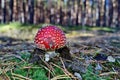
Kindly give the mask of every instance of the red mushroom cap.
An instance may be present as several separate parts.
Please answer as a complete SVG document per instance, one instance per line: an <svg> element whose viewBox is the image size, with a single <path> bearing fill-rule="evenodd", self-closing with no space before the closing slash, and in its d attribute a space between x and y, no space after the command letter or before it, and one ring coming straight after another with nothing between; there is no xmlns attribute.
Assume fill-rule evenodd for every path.
<svg viewBox="0 0 120 80"><path fill-rule="evenodd" d="M39 30L38 31L35 37L34 42L38 48L43 50L50 51L61 48L62 47L66 45L66 38L64 32L59 28L55 26L53 26L49 25L51 26L46 26L42 28Z"/></svg>

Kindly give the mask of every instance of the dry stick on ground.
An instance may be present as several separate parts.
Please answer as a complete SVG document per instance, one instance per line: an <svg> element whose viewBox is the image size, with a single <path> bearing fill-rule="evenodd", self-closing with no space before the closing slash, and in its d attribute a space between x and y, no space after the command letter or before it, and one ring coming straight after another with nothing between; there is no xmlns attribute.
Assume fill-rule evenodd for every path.
<svg viewBox="0 0 120 80"><path fill-rule="evenodd" d="M52 80L54 80L66 78L70 78L66 73L64 70L64 69L57 65L53 63L51 63L52 65L62 70L65 74L66 75L63 75L57 76L51 79Z"/></svg>
<svg viewBox="0 0 120 80"><path fill-rule="evenodd" d="M16 78L20 78L20 80L22 79L25 80L33 80L31 79L18 74L12 73L12 76Z"/></svg>
<svg viewBox="0 0 120 80"><path fill-rule="evenodd" d="M69 71L66 70L68 69L65 70L59 66L53 63L51 63L52 65L60 69L64 72L66 76L73 78L75 80L76 80L76 76L75 78ZM54 78L52 79L54 80Z"/></svg>
<svg viewBox="0 0 120 80"><path fill-rule="evenodd" d="M7 54L3 56L4 61L8 61L10 56L12 59L14 57L19 59L24 62L25 62L25 60L21 58L21 56L14 54ZM5 58L5 59L4 60L4 58Z"/></svg>
<svg viewBox="0 0 120 80"><path fill-rule="evenodd" d="M7 62L9 63L5 62L7 63L4 62L2 63L0 63L0 67L7 66L11 65L9 66L13 65L17 65L19 63L13 62Z"/></svg>
<svg viewBox="0 0 120 80"><path fill-rule="evenodd" d="M110 74L114 75L114 74L118 75L118 72L104 72L106 73L102 73L98 75L103 76L112 75Z"/></svg>
<svg viewBox="0 0 120 80"><path fill-rule="evenodd" d="M91 60L87 60L87 62L92 64L93 63L99 63L97 62L102 63L106 63L108 61L103 61Z"/></svg>
<svg viewBox="0 0 120 80"><path fill-rule="evenodd" d="M10 80L10 77L7 75L6 70L3 70L3 74L4 76L5 74L6 80Z"/></svg>
<svg viewBox="0 0 120 80"><path fill-rule="evenodd" d="M40 58L49 69L52 70L52 67L46 62L40 57L42 56L39 56Z"/></svg>
<svg viewBox="0 0 120 80"><path fill-rule="evenodd" d="M59 75L57 76L56 76L50 80L56 80L60 79L71 78L66 75Z"/></svg>
<svg viewBox="0 0 120 80"><path fill-rule="evenodd" d="M63 66L63 68L65 72L66 74L67 72L67 75L73 78L75 78L74 75L73 75L67 70L63 61L61 57L60 56L60 60Z"/></svg>
<svg viewBox="0 0 120 80"><path fill-rule="evenodd" d="M44 63L47 67L49 69L48 72L49 72L48 77L50 80L50 72L52 75L52 71L54 76L55 72L54 74L53 69L54 71L53 67L43 60L40 55L39 56L42 61L43 63L44 61Z"/></svg>

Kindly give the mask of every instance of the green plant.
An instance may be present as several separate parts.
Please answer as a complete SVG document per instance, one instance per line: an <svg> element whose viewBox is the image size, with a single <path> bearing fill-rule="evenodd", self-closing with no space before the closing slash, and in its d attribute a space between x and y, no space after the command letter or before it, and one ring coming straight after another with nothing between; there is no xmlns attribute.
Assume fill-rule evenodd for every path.
<svg viewBox="0 0 120 80"><path fill-rule="evenodd" d="M82 74L83 80L110 80L110 77L102 77L95 73L93 72L95 71L93 66L91 65L89 65L87 70L85 74Z"/></svg>

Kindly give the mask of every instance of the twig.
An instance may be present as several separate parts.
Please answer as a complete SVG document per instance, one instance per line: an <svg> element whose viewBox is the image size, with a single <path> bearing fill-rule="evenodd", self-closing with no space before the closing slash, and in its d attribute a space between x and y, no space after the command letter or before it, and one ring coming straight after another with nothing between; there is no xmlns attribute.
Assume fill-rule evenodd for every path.
<svg viewBox="0 0 120 80"><path fill-rule="evenodd" d="M26 66L21 69L37 69L41 67L36 67Z"/></svg>
<svg viewBox="0 0 120 80"><path fill-rule="evenodd" d="M67 75L72 77L73 78L75 77L67 70L63 61L61 57L60 56L60 60L63 66L64 70Z"/></svg>
<svg viewBox="0 0 120 80"><path fill-rule="evenodd" d="M108 61L101 61L91 60L87 60L88 63L99 63L97 62L102 63L106 63Z"/></svg>
<svg viewBox="0 0 120 80"><path fill-rule="evenodd" d="M99 74L100 76L104 76L114 74L118 75L118 72L107 72Z"/></svg>
<svg viewBox="0 0 120 80"><path fill-rule="evenodd" d="M18 77L13 77L12 76L13 80L25 80Z"/></svg>
<svg viewBox="0 0 120 80"><path fill-rule="evenodd" d="M7 77L8 80L10 80L10 78L7 74L5 70L3 70L3 74Z"/></svg>
<svg viewBox="0 0 120 80"><path fill-rule="evenodd" d="M71 76L72 75L72 78L75 80L76 80L76 77L75 77L71 74L70 73L68 74L64 69L53 63L51 63L52 65L62 70L66 76Z"/></svg>
<svg viewBox="0 0 120 80"><path fill-rule="evenodd" d="M1 63L0 66L6 66L13 65L17 65L19 63L14 62L11 62L7 63Z"/></svg>
<svg viewBox="0 0 120 80"><path fill-rule="evenodd" d="M13 54L7 54L3 56L4 61L10 60L9 59L10 56L12 58L15 57L25 62L25 60L21 58L21 56ZM8 59L5 59L6 58Z"/></svg>
<svg viewBox="0 0 120 80"><path fill-rule="evenodd" d="M56 80L60 79L71 78L68 76L64 75L60 75L58 76L57 76L51 79L52 80Z"/></svg>
<svg viewBox="0 0 120 80"><path fill-rule="evenodd" d="M31 79L18 74L12 73L11 72L12 76L16 77L21 78L24 80L24 79L27 80L33 80Z"/></svg>
<svg viewBox="0 0 120 80"><path fill-rule="evenodd" d="M46 70L49 70L47 71L53 75L55 75L55 74L51 65L44 61L41 57L42 56L39 56L40 58L44 63L47 67L43 66ZM50 75L49 74L49 76L50 76Z"/></svg>
<svg viewBox="0 0 120 80"><path fill-rule="evenodd" d="M64 69L67 70L61 57L60 56L60 60L62 64Z"/></svg>

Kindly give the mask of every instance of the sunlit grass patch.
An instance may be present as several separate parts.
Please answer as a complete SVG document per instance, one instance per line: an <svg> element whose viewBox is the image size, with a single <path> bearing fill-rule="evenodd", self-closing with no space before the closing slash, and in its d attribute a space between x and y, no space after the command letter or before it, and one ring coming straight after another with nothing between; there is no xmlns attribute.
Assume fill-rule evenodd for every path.
<svg viewBox="0 0 120 80"><path fill-rule="evenodd" d="M23 30L28 29L26 30L38 29L44 25L53 25L55 24L43 24L45 23L41 24L36 24L38 25L34 24L23 24L19 22L10 22L12 23L4 24L0 24L0 31L6 32L6 31L14 29L22 29ZM101 30L101 31L112 32L116 30L114 28L106 27L98 27L84 26L66 26L56 25L57 26L62 29L62 30L66 32L71 31L85 30L88 31Z"/></svg>
<svg viewBox="0 0 120 80"><path fill-rule="evenodd" d="M96 34L86 32L80 31L72 31L68 33L66 33L66 35L68 38L77 37L94 37L95 35Z"/></svg>
<svg viewBox="0 0 120 80"><path fill-rule="evenodd" d="M7 31L13 29L15 29L21 26L22 25L18 22L13 22L15 23L4 24L0 24L0 31Z"/></svg>
<svg viewBox="0 0 120 80"><path fill-rule="evenodd" d="M13 23L5 24L1 24L0 27L0 32L6 32L12 30L29 30L30 31L35 29L35 30L41 27L41 24L37 25L27 24L22 24L18 22L11 22Z"/></svg>
<svg viewBox="0 0 120 80"><path fill-rule="evenodd" d="M94 27L90 29L94 31L95 30L99 30L107 32L114 32L115 30L115 29L108 27Z"/></svg>

